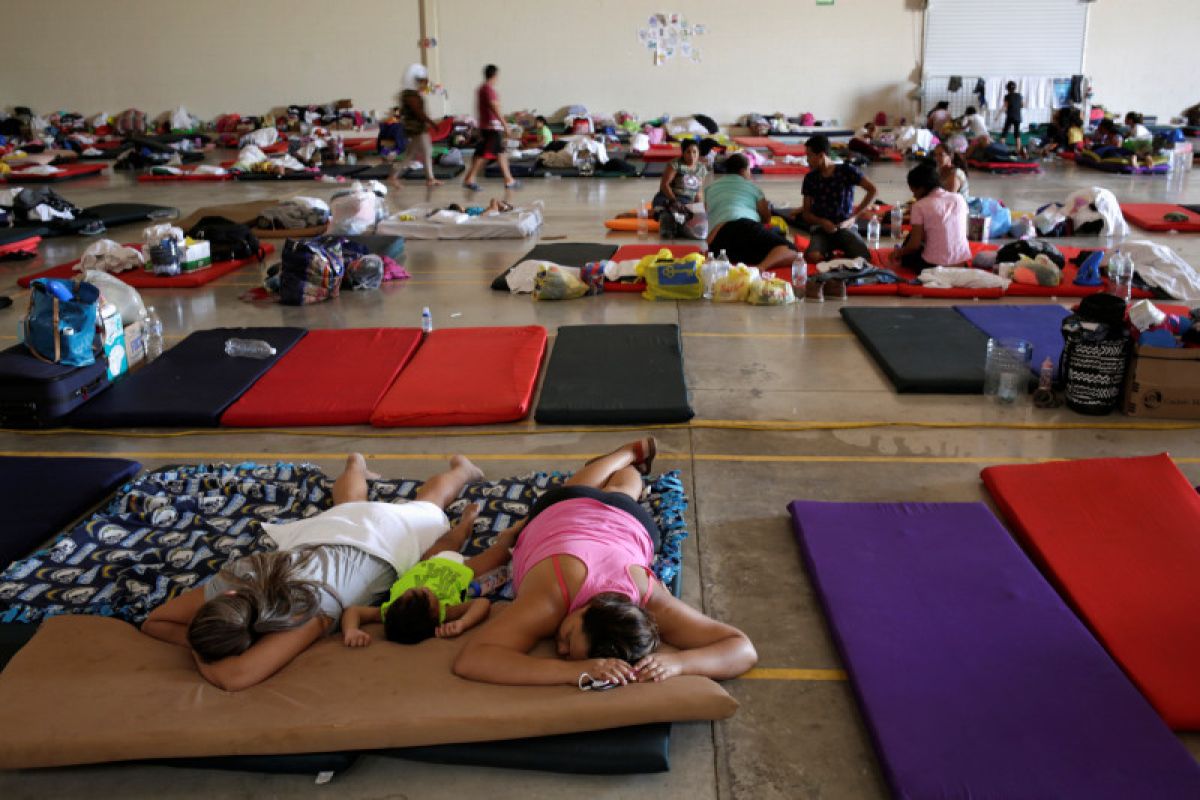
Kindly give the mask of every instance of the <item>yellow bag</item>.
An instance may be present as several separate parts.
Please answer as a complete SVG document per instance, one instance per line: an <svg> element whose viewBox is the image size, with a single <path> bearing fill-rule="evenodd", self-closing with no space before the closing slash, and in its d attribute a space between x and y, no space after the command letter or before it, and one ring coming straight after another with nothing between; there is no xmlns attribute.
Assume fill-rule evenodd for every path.
<svg viewBox="0 0 1200 800"><path fill-rule="evenodd" d="M744 302L753 281L758 278L759 271L755 268L739 264L730 268L727 274L714 281L712 295L713 302Z"/></svg>
<svg viewBox="0 0 1200 800"><path fill-rule="evenodd" d="M773 276L759 277L751 283L746 299L747 302L753 305L785 305L795 302L795 297L792 285L788 282Z"/></svg>
<svg viewBox="0 0 1200 800"><path fill-rule="evenodd" d="M647 256L639 261L636 268L636 275L646 282L647 288L641 295L647 300L700 300L704 294L700 275L703 257L697 252L676 260L669 249L664 248L654 255Z"/></svg>
<svg viewBox="0 0 1200 800"><path fill-rule="evenodd" d="M556 264L543 264L534 279L533 300L538 301L567 300L582 297L588 293L588 286L580 279Z"/></svg>

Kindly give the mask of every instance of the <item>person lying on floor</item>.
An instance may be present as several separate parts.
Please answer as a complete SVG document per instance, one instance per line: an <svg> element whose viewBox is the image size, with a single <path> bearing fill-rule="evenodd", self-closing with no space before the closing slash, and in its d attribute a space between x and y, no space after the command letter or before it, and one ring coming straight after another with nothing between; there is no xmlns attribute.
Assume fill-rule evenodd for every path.
<svg viewBox="0 0 1200 800"><path fill-rule="evenodd" d="M922 161L908 173L907 181L916 201L911 208L911 231L905 242L891 254L892 262L916 272L939 266L960 266L970 261L972 257L967 237L968 211L967 203L961 195L947 191L942 184L937 165L930 161Z"/></svg>
<svg viewBox="0 0 1200 800"><path fill-rule="evenodd" d="M467 593L474 578L500 568L510 560L510 551L517 534L512 528L498 536L492 547L469 559L464 559L460 551L467 540L479 511L478 506L471 504L444 543L447 548L423 560L405 572L391 587L388 599L380 606L351 606L342 613L341 624L344 644L349 647L369 646L372 637L360 628L366 623L383 623L386 640L402 644L415 644L430 638L449 638L457 636L487 619L491 602L482 596L467 600Z"/></svg>
<svg viewBox="0 0 1200 800"><path fill-rule="evenodd" d="M966 160L975 160L983 162L1017 161L1020 154L1015 154L1005 143L993 140L990 135L978 137L971 141L967 149L963 155Z"/></svg>
<svg viewBox="0 0 1200 800"><path fill-rule="evenodd" d="M767 227L772 217L771 209L761 189L751 179L749 162L743 154L735 153L725 160L726 175L715 181L705 191L704 198L709 230L707 239L709 252L718 253L724 250L733 263L753 265L765 270L790 264L795 259L795 245L789 238L775 229Z"/></svg>
<svg viewBox="0 0 1200 800"><path fill-rule="evenodd" d="M661 681L685 673L725 680L740 675L757 663L757 654L748 637L738 629L712 619L680 601L655 579L650 567L661 535L653 519L638 502L643 490L642 476L650 471L657 443L649 436L587 463L564 484L544 494L521 523L512 561L515 599L508 611L483 625L466 644L454 663L455 674L472 680L511 685L582 685L586 679L617 684ZM529 652L540 640L555 637L559 659L529 656ZM658 652L660 642L679 648L677 653Z"/></svg>
<svg viewBox="0 0 1200 800"><path fill-rule="evenodd" d="M227 565L205 585L170 600L150 613L140 629L150 636L191 649L199 673L212 684L228 691L242 690L266 680L319 639L337 630L345 607L370 604L419 561L449 549L467 533L474 519L470 514L453 531L444 510L469 482L480 480L484 474L464 456L453 456L448 470L428 478L411 502L399 504L368 501L368 478L374 478L361 454L352 454L332 489L334 507L309 518L289 523L262 525L280 549L242 557Z"/></svg>
<svg viewBox="0 0 1200 800"><path fill-rule="evenodd" d="M809 138L806 143L808 163L811 170L804 178L802 186L803 204L797 217L788 222L809 232L811 237L805 256L809 263L819 263L833 258L835 253L840 251L845 258L862 258L870 260L870 250L856 230L857 217L872 205L877 193L876 187L858 168L848 164L836 164L830 159L830 140L822 133ZM866 193L858 205L854 206L854 189L861 186Z"/></svg>

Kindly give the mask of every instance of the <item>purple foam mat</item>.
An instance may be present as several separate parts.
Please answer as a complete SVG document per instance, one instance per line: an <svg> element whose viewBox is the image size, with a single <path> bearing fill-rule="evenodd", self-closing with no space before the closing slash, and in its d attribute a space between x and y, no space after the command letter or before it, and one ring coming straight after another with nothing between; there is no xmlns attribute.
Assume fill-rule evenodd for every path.
<svg viewBox="0 0 1200 800"><path fill-rule="evenodd" d="M1063 348L1061 322L1070 312L1059 305L960 305L953 308L991 338L1017 338L1029 341L1034 347L1031 370L1039 374L1041 362L1048 356L1052 361L1057 375L1058 364Z"/></svg>
<svg viewBox="0 0 1200 800"><path fill-rule="evenodd" d="M789 505L796 536L858 696L884 770L896 797L976 800L1178 798L1200 798L1200 767L982 503L911 504L794 502Z"/></svg>

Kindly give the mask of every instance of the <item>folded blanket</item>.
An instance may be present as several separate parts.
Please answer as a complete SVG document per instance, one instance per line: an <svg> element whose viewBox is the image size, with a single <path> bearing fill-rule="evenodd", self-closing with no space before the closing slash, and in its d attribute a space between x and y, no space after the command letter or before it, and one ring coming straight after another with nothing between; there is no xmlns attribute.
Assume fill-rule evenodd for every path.
<svg viewBox="0 0 1200 800"><path fill-rule="evenodd" d="M919 276L920 283L930 288L970 288L974 289L991 288L1007 289L1011 281L996 274L977 269L957 267L939 267L923 270Z"/></svg>

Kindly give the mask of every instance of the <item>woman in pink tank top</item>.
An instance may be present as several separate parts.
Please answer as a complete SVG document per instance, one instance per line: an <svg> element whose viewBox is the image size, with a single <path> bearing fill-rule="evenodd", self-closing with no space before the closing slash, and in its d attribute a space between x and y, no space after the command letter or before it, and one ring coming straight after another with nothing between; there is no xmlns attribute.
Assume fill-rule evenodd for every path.
<svg viewBox="0 0 1200 800"><path fill-rule="evenodd" d="M580 684L587 680L615 683L659 681L681 674L697 674L719 679L737 677L755 664L758 658L749 638L735 627L716 621L682 602L659 584L650 568L661 537L651 515L638 503L657 448L650 436L587 463L562 486L548 492L534 504L529 516L515 527L520 530L512 561L515 601L505 613L486 623L461 652L454 666L456 674L470 679L503 684ZM528 653L540 640L555 636L559 659L535 658ZM677 649L673 652L659 652L660 642Z"/></svg>

